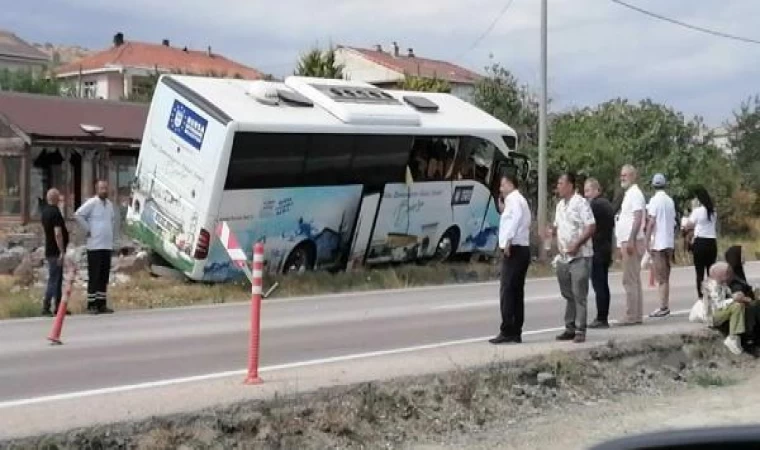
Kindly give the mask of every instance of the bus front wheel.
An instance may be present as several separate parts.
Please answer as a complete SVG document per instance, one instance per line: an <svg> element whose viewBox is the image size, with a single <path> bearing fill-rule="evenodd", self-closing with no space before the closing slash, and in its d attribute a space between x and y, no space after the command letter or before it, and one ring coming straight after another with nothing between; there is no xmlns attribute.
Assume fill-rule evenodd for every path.
<svg viewBox="0 0 760 450"><path fill-rule="evenodd" d="M292 250L287 258L283 268L283 274L294 273L302 273L306 271L314 269L315 253L315 249L308 243L302 243Z"/></svg>

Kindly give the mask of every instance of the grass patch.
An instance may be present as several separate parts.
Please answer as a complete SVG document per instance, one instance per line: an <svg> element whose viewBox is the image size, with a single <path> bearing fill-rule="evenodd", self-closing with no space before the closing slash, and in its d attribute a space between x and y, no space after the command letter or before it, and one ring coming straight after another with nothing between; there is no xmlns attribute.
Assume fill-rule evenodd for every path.
<svg viewBox="0 0 760 450"><path fill-rule="evenodd" d="M38 290L34 289L27 289L16 287L12 276L4 275L0 277L0 318L21 318L34 317L39 315L41 311L41 297L38 298Z"/></svg>
<svg viewBox="0 0 760 450"><path fill-rule="evenodd" d="M316 272L287 276L265 275L264 286L265 290L277 283L278 287L273 292L269 299L373 290L398 289L436 285L481 282L498 280L500 267L499 261L488 262L453 263L445 264L405 264L339 273ZM109 287L109 301L112 307L118 310L151 309L247 301L250 297L250 286L246 283L212 285L154 277L147 273L141 273L133 276L128 283ZM43 290L38 287L18 290L10 276L0 276L0 319L38 316L40 312ZM719 240L719 250L721 254L732 245L742 245L746 260L760 259L760 243L749 237L724 237ZM69 310L76 314L86 311L84 287L76 286L69 304ZM554 275L554 271L548 264L532 263L527 277L545 277ZM676 265L692 265L691 255L682 248L682 241L677 241ZM612 270L620 270L620 261L614 261Z"/></svg>
<svg viewBox="0 0 760 450"><path fill-rule="evenodd" d="M706 370L695 371L688 381L703 388L718 387L724 387L734 385L737 381L731 377Z"/></svg>

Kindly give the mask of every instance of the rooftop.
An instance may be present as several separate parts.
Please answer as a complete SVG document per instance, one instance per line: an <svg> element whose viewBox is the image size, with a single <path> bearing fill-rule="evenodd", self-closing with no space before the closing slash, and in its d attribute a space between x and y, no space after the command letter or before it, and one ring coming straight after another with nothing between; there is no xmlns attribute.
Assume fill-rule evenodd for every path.
<svg viewBox="0 0 760 450"><path fill-rule="evenodd" d="M118 140L139 142L142 138L144 127L147 119L148 105L101 100L91 100L39 95L0 92L0 120L4 119L34 139L69 139L86 138L90 140ZM81 129L82 124L103 127L103 132L94 137Z"/></svg>
<svg viewBox="0 0 760 450"><path fill-rule="evenodd" d="M399 53L397 57L394 53L375 49L367 49L354 47L338 46L356 53L368 60L392 70L408 75L426 78L438 78L453 83L471 84L481 78L481 75L462 67L449 62L421 57L421 56Z"/></svg>
<svg viewBox="0 0 760 450"><path fill-rule="evenodd" d="M50 60L47 55L9 31L0 30L0 56L9 57L27 60L34 62L46 63Z"/></svg>
<svg viewBox="0 0 760 450"><path fill-rule="evenodd" d="M90 55L60 67L55 72L60 76L69 76L77 74L80 70L84 72L112 68L128 68L157 69L162 72L178 72L195 75L215 75L225 77L235 77L253 80L265 77L261 72L231 60L221 55L212 53L210 48L206 51L201 51L184 48L172 47L166 42L162 44L157 44L129 41L125 41L104 50Z"/></svg>

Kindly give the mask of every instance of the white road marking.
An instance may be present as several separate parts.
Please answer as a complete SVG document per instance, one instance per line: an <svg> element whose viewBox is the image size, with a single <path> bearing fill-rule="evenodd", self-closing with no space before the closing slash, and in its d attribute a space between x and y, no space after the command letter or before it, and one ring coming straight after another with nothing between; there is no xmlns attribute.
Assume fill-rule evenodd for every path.
<svg viewBox="0 0 760 450"><path fill-rule="evenodd" d="M429 309L433 310L458 310L491 306L497 307L499 304L499 298L492 298L492 299L473 302L467 302L443 305L434 306ZM558 294L551 295L530 297L525 298L526 303L530 302L550 300L556 300L561 298Z"/></svg>
<svg viewBox="0 0 760 450"><path fill-rule="evenodd" d="M197 382L247 375L247 370L234 370L222 372L126 385L37 397L0 402L0 409L4 409L25 406L111 394ZM483 337L469 338L415 346L346 355L268 366L260 368L260 373L299 368L385 356L401 354L480 342L488 340L492 335ZM543 329L526 331L522 336L528 336L561 331L565 328L563 326ZM688 314L690 310L672 311L671 316L679 316ZM644 318L645 321L664 320ZM611 324L618 323L613 320Z"/></svg>

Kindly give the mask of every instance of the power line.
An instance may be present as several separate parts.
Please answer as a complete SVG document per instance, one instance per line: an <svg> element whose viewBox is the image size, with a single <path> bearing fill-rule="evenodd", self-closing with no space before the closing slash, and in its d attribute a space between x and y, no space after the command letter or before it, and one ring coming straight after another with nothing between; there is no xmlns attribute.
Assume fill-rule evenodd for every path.
<svg viewBox="0 0 760 450"><path fill-rule="evenodd" d="M748 43L756 44L760 44L760 40L734 35L694 25L690 24L671 18L646 10L619 0L609 0L614 3L654 18L668 22L694 30L716 36Z"/></svg>
<svg viewBox="0 0 760 450"><path fill-rule="evenodd" d="M470 47L463 51L457 58L458 59L466 53L476 48L479 43L489 35L494 28L498 22L512 5L515 0L509 0L484 32L474 40Z"/></svg>

